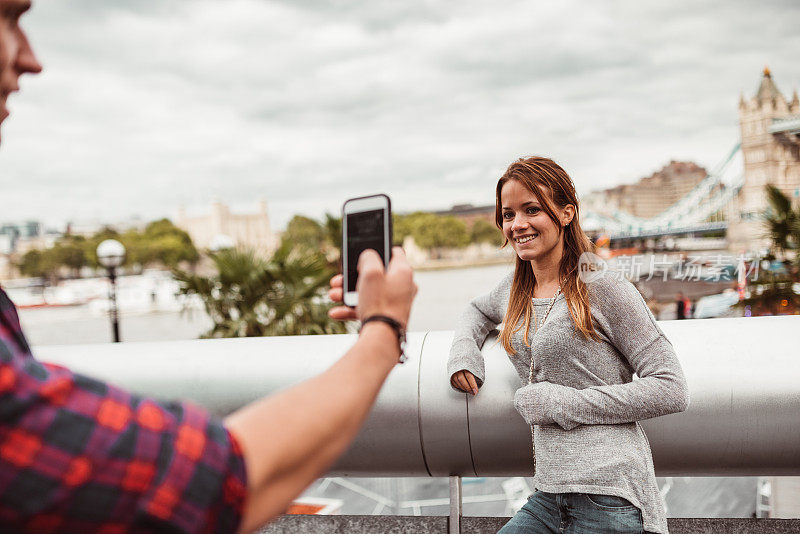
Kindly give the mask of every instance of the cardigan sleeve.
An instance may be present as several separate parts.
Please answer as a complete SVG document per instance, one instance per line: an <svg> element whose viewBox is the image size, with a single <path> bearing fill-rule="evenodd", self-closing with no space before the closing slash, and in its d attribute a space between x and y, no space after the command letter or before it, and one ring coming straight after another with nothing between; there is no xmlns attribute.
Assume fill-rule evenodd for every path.
<svg viewBox="0 0 800 534"><path fill-rule="evenodd" d="M509 296L513 273L510 273L489 293L473 299L459 318L447 364L448 378L460 370L467 370L475 376L479 387L482 386L485 376L484 360L480 350L488 334L503 321Z"/></svg>

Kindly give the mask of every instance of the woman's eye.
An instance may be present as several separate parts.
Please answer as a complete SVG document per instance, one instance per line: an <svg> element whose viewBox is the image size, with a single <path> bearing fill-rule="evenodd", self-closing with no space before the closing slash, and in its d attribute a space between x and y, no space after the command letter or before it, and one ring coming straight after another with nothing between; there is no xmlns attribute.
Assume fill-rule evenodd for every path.
<svg viewBox="0 0 800 534"><path fill-rule="evenodd" d="M504 214L503 212L503 218L507 220L509 220L513 218L513 213L509 212L505 212Z"/></svg>
<svg viewBox="0 0 800 534"><path fill-rule="evenodd" d="M528 208L527 212L531 214L534 214L539 212L539 208L533 207L529 207L531 208Z"/></svg>

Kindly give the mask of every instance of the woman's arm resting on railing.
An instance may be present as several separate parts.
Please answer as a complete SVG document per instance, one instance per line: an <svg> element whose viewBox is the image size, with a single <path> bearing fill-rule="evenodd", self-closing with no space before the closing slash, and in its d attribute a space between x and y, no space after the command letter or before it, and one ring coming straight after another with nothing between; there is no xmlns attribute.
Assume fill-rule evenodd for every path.
<svg viewBox="0 0 800 534"><path fill-rule="evenodd" d="M485 369L481 348L487 336L503 319L511 285L512 275L507 275L490 293L478 297L472 300L460 317L456 327L447 365L447 374L450 378L452 387L463 391L475 394L484 381Z"/></svg>

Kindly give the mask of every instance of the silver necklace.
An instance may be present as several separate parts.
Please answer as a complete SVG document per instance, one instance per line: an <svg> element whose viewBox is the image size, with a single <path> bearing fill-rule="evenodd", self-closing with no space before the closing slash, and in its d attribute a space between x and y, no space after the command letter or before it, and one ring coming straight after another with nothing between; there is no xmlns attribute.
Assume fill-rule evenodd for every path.
<svg viewBox="0 0 800 534"><path fill-rule="evenodd" d="M561 286L559 285L556 292L552 298L543 316L537 325L537 327L533 335L536 335L543 325L555 303L557 298L561 292ZM531 425L531 440L532 448L533 470L534 476L536 472L536 458L534 436L534 425ZM531 351L531 359L528 384L533 383L534 361L533 351Z"/></svg>

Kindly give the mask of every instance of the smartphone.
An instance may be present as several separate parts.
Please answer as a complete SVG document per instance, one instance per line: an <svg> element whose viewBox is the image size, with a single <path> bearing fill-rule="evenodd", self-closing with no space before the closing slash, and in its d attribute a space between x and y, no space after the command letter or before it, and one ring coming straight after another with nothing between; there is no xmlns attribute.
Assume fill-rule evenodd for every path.
<svg viewBox="0 0 800 534"><path fill-rule="evenodd" d="M345 202L342 209L342 230L343 234L342 249L343 277L343 300L345 305L355 307L358 303L358 295L356 291L358 273L357 268L359 256L364 250L371 249L376 251L380 255L386 268L391 258L392 231L391 203L388 196L383 194L369 196L350 199Z"/></svg>

